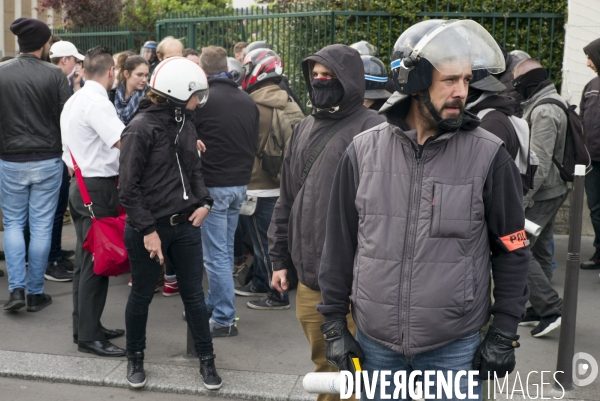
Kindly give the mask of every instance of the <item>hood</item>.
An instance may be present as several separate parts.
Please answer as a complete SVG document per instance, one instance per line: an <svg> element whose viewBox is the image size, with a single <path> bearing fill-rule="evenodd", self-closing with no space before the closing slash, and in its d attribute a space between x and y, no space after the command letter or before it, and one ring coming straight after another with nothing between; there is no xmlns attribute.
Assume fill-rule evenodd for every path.
<svg viewBox="0 0 600 401"><path fill-rule="evenodd" d="M482 110L489 109L494 109L508 116L512 116L516 114L517 106L518 108L517 100L507 95L489 94L483 94L480 98L473 102L466 105L466 109L476 115Z"/></svg>
<svg viewBox="0 0 600 401"><path fill-rule="evenodd" d="M583 48L584 53L589 57L594 64L594 65L599 71L599 76L600 74L600 39L596 39Z"/></svg>
<svg viewBox="0 0 600 401"><path fill-rule="evenodd" d="M344 95L338 111L334 113L324 112L318 114L314 107L312 113L317 118L322 118L341 119L355 112L362 106L365 92L364 71L364 66L359 53L351 47L339 44L336 44L325 47L316 53L304 59L302 63L302 68L304 77L309 95L310 99L312 95L312 89L309 62L317 62L331 69L336 75L340 81L344 89Z"/></svg>
<svg viewBox="0 0 600 401"><path fill-rule="evenodd" d="M281 109L285 109L288 100L288 96L287 92L281 89L278 85L274 84L256 90L249 94L252 99L257 105L261 105L267 107Z"/></svg>
<svg viewBox="0 0 600 401"><path fill-rule="evenodd" d="M405 118L410 108L412 97L395 91L381 108L378 113L386 116L388 123L397 126L404 131L410 130L410 126L405 122ZM460 129L464 131L469 131L478 127L481 122L477 116L471 112L465 109L462 124Z"/></svg>

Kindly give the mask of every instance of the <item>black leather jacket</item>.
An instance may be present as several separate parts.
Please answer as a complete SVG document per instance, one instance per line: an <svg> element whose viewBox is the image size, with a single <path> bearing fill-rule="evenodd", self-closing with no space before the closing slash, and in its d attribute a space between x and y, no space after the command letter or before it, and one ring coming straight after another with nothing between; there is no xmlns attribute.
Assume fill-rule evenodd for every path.
<svg viewBox="0 0 600 401"><path fill-rule="evenodd" d="M14 59L0 63L0 156L36 153L41 154L62 154L62 147L60 125L60 115L64 105L72 93L68 80L60 68L52 64L42 60L31 54L21 54Z"/></svg>
<svg viewBox="0 0 600 401"><path fill-rule="evenodd" d="M190 212L203 205L212 205L213 201L205 185L201 171L201 164L196 145L196 130L191 121L191 114L186 112L186 121L181 131L176 146L175 141L178 133L173 110L169 105L154 105L148 98L142 98L139 105L139 112L123 131L121 139L119 175L119 199L127 214L127 220L130 225L144 235L150 234L156 230L156 220L179 213Z"/></svg>

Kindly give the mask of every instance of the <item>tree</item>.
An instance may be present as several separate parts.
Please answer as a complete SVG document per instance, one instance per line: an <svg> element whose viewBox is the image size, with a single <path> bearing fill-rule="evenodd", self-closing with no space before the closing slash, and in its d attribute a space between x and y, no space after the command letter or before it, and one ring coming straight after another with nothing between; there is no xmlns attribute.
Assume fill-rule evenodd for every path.
<svg viewBox="0 0 600 401"><path fill-rule="evenodd" d="M122 0L39 0L39 8L53 9L62 11L64 27L68 28L86 26L101 26L118 25L121 18L122 10Z"/></svg>
<svg viewBox="0 0 600 401"><path fill-rule="evenodd" d="M210 9L225 8L228 4L228 0L124 0L123 14L121 24L129 27L134 30L153 32L156 28L156 20L163 15L174 12L191 11L202 11Z"/></svg>

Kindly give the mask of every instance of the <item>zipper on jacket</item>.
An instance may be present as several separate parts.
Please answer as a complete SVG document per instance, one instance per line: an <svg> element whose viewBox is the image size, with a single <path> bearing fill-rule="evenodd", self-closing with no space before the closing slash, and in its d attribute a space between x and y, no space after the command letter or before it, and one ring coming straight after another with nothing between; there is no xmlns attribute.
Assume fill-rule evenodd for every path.
<svg viewBox="0 0 600 401"><path fill-rule="evenodd" d="M406 354L409 349L409 345L407 329L409 310L409 304L410 284L409 279L414 259L414 248L416 241L416 232L418 224L420 197L422 182L422 173L423 169L422 158L425 148L433 137L429 137L422 146L415 146L413 142L410 142L415 154L415 172L414 176L415 180L411 180L411 195L409 203L409 212L405 242L401 284L400 291L401 307L400 322L402 328L401 333L401 345L402 353Z"/></svg>

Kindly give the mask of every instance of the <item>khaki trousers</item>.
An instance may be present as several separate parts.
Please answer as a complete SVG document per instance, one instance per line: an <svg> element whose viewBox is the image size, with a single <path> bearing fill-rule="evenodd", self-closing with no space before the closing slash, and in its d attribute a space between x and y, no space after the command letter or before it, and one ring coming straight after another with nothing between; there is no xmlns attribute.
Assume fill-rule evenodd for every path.
<svg viewBox="0 0 600 401"><path fill-rule="evenodd" d="M296 297L296 315L301 325L311 347L311 358L315 366L315 372L337 372L338 369L328 364L325 355L325 343L321 332L320 327L324 322L324 317L317 311L316 307L322 300L321 292L313 290L299 282ZM317 401L340 401L339 395L331 394L326 395L322 394L317 396ZM350 312L347 316L347 323L350 331L355 337L356 333L356 327Z"/></svg>

